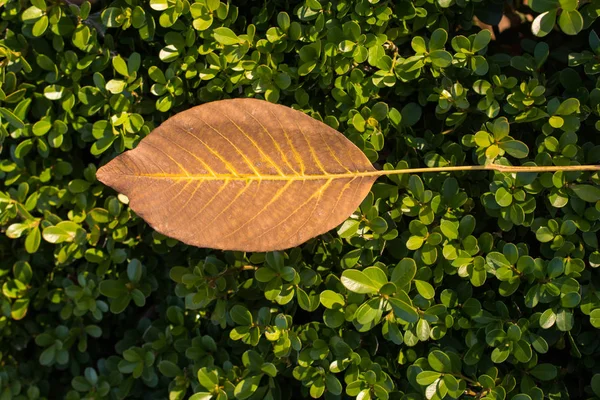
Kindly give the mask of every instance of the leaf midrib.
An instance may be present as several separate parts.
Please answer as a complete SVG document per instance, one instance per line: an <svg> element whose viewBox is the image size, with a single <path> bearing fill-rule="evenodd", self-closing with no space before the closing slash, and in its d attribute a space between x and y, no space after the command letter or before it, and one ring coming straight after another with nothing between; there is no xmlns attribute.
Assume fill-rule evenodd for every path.
<svg viewBox="0 0 600 400"><path fill-rule="evenodd" d="M345 179L359 177L376 177L387 174L387 171L380 171L351 172L342 173L320 174L288 175L251 175L253 174L243 175L217 174L213 175L209 174L165 174L161 173L143 174L127 174L124 176L139 177L144 177L156 179L183 180L205 180L222 181L226 180L233 181L297 181L316 180Z"/></svg>
<svg viewBox="0 0 600 400"><path fill-rule="evenodd" d="M356 172L352 171L341 173L305 174L283 175L231 174L191 174L184 170L185 174L181 173L176 173L124 174L122 175L133 177L147 177L157 179L182 180L208 180L221 181L225 180L234 181L295 181L341 179L345 179L359 177L378 177L386 175L414 174L419 173L432 173L462 171L496 171L506 173L523 173L569 171L600 171L600 165L538 166L509 166L497 164L486 164L484 165L450 166L442 167L430 167L389 170L379 170Z"/></svg>

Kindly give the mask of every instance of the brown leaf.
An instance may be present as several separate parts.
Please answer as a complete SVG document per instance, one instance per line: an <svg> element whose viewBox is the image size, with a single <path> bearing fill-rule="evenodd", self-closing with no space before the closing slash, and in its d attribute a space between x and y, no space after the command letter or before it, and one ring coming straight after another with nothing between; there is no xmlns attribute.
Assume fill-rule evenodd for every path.
<svg viewBox="0 0 600 400"><path fill-rule="evenodd" d="M100 181L129 197L131 208L158 232L195 246L227 250L268 251L290 248L339 225L355 210L367 194L378 174L361 150L334 129L296 110L256 99L234 99L205 104L180 113L169 119L143 139L136 148L120 155L99 170L97 176Z"/></svg>

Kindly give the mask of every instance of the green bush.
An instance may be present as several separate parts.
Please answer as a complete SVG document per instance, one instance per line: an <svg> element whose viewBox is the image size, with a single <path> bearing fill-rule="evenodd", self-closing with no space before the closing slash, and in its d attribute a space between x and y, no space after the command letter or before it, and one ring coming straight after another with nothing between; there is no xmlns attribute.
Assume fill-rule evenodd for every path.
<svg viewBox="0 0 600 400"><path fill-rule="evenodd" d="M588 172L525 173L469 172L392 176L380 179L357 211L339 229L286 252L258 253L222 252L193 248L156 233L128 208L128 199L97 182L96 169L135 144L168 117L197 104L232 97L257 97L296 108L344 133L381 169L497 163L507 165L559 165L594 164L600 162L600 40L592 26L600 12L600 1L529 0L529 6L492 0L355 0L317 1L121 0L96 2L1 0L0 179L0 282L2 286L0 325L0 399L289 399L293 398L422 399L460 398L529 400L600 397L600 255L597 232L600 228L600 175ZM531 13L533 21L492 36L473 22L475 17L495 26L503 10L523 21Z"/></svg>

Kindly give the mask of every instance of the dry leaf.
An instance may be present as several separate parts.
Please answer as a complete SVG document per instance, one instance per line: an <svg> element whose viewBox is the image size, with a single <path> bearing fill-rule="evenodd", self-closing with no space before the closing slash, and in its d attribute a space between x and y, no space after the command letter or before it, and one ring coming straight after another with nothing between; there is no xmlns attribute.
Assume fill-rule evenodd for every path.
<svg viewBox="0 0 600 400"><path fill-rule="evenodd" d="M367 194L376 177L375 170L362 151L336 130L298 111L257 99L234 99L205 104L180 113L169 119L143 139L136 148L120 155L99 170L97 176L101 182L128 196L131 208L158 232L195 246L228 250L269 251L289 248L300 244L339 225L355 210Z"/></svg>

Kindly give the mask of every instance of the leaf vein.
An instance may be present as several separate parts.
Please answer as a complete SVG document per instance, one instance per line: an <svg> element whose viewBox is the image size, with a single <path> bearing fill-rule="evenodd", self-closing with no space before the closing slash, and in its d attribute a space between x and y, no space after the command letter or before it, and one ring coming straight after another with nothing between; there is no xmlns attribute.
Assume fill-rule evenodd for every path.
<svg viewBox="0 0 600 400"><path fill-rule="evenodd" d="M230 181L226 179L224 183L217 191L201 209L188 220L192 221L202 212L214 201L217 197L228 185Z"/></svg>
<svg viewBox="0 0 600 400"><path fill-rule="evenodd" d="M181 149L189 154L195 159L202 164L202 165L211 175L216 176L216 174L212 168L203 160L199 157L182 146L178 143L173 140L169 141L174 144ZM180 128L182 130L186 133L188 132L184 129Z"/></svg>
<svg viewBox="0 0 600 400"><path fill-rule="evenodd" d="M268 203L252 217L245 222L240 226L233 231L226 235L223 239L227 238L238 232L249 224L257 218L272 204L281 197L281 196L294 181L290 180L278 190Z"/></svg>
<svg viewBox="0 0 600 400"><path fill-rule="evenodd" d="M217 215L203 226L203 229L208 229L212 224L215 220L216 220L232 206L243 193L250 187L253 182L254 181L248 181L248 182L245 187L240 190L236 196L223 208L221 210Z"/></svg>
<svg viewBox="0 0 600 400"><path fill-rule="evenodd" d="M305 171L305 165L303 160L301 156L298 152L289 136L287 132L283 127L283 125L280 120L275 113L274 113L269 108L269 111L275 118L278 122L281 127L283 132L286 139L286 141L292 150L293 154L300 166L300 175L304 175ZM295 171L293 168L292 169Z"/></svg>
<svg viewBox="0 0 600 400"><path fill-rule="evenodd" d="M189 172L178 162L174 159L169 154L165 152L161 149L152 143L152 142L148 140L147 139L146 144L149 145L159 151L165 155L181 169L186 175L186 176L190 176Z"/></svg>
<svg viewBox="0 0 600 400"><path fill-rule="evenodd" d="M309 151L317 166L323 173L325 175L330 175L324 168L320 161L316 155L313 148L306 135L300 126L297 122L298 121L294 121L294 122L301 133L303 137L307 144Z"/></svg>
<svg viewBox="0 0 600 400"><path fill-rule="evenodd" d="M243 159L250 168L257 176L261 177L260 173L253 164L247 157L232 141L211 125L202 118L197 116L193 116L202 122L228 142Z"/></svg>
<svg viewBox="0 0 600 400"><path fill-rule="evenodd" d="M291 237L299 232L302 227L304 227L309 220L317 206L323 193L331 183L334 180L330 178L326 183L318 188L298 207L285 218L253 239L254 240L258 240L263 236L287 221L307 204L317 195L318 200L315 203L310 215L302 225L291 235L286 239L286 241Z"/></svg>
<svg viewBox="0 0 600 400"><path fill-rule="evenodd" d="M252 143L266 159L270 162L280 175L285 175L282 171L276 164L270 156L263 152L256 142L240 127L228 116L226 116L236 127L240 132L242 132L247 139L252 142ZM281 154L284 161L291 169L295 172L289 163L285 155L275 140L270 133L258 119L257 119L245 109L243 109L244 112L258 123L271 139L274 143L277 149Z"/></svg>
<svg viewBox="0 0 600 400"><path fill-rule="evenodd" d="M206 147L207 150L222 162L231 173L235 176L239 176L237 172L233 166L220 154L203 141L197 136L195 135L187 129L180 127L181 130L193 137Z"/></svg>

